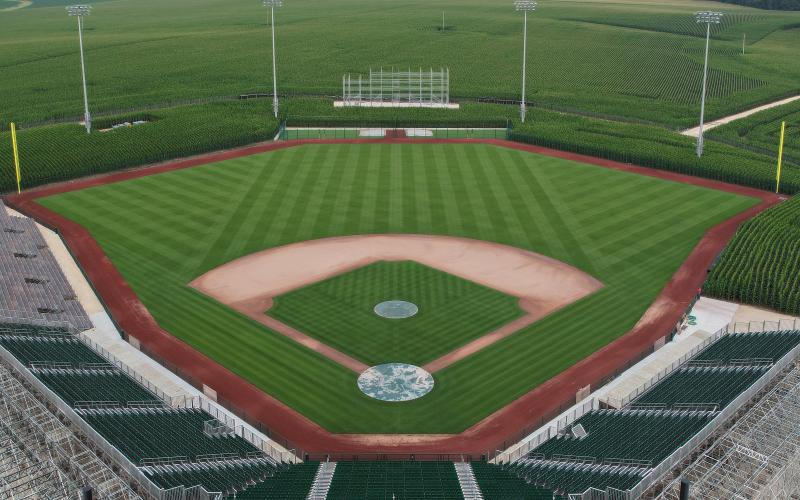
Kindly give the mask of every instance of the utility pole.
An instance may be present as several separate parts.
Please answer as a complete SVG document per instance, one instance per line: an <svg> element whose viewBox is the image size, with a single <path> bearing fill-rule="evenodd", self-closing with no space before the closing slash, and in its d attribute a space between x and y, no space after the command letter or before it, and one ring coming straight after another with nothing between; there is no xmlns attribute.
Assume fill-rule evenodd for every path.
<svg viewBox="0 0 800 500"><path fill-rule="evenodd" d="M514 3L516 10L524 13L523 53L522 72L522 90L520 108L520 118L522 123L525 123L526 113L526 70L527 48L527 13L535 10L537 6L537 1L527 0L516 0Z"/></svg>
<svg viewBox="0 0 800 500"><path fill-rule="evenodd" d="M704 148L704 139L703 135L705 103L707 90L708 62L709 58L710 30L711 24L719 24L723 14L719 12L703 11L705 12L697 12L695 16L697 23L706 24L706 35L705 58L702 89L701 96L701 106L700 119L697 142L696 149L697 156L701 158Z"/></svg>
<svg viewBox="0 0 800 500"><path fill-rule="evenodd" d="M270 8L271 14L271 26L272 48L273 83L273 106L274 116L278 119L279 103L277 89L276 57L275 32L275 8L282 6L284 0L263 0L263 6Z"/></svg>
<svg viewBox="0 0 800 500"><path fill-rule="evenodd" d="M87 5L74 5L66 7L69 17L77 17L78 23L79 43L83 91L84 109L84 124L88 135L91 133L91 117L88 102L87 86L84 51L82 31L83 25L82 19L90 14L91 6Z"/></svg>

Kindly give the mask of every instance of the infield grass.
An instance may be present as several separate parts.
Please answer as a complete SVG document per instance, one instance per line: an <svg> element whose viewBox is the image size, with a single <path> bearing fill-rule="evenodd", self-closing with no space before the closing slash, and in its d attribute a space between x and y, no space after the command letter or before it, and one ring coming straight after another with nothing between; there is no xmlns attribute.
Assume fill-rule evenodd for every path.
<svg viewBox="0 0 800 500"><path fill-rule="evenodd" d="M412 261L397 262L378 262L276 297L268 314L367 364L374 365L393 362L400 362L421 366L523 315L517 298ZM378 317L372 309L377 303L390 300L404 300L416 304L420 310L415 316L403 319L390 319Z"/></svg>
<svg viewBox="0 0 800 500"><path fill-rule="evenodd" d="M41 200L44 205L80 223L89 230L162 327L334 433L450 433L462 431L627 332L634 325L708 228L757 203L755 199L488 145L469 144L366 144L362 145L307 145L68 193ZM436 373L434 390L422 399L403 403L377 402L360 393L356 385L356 374L188 287L190 281L221 264L263 249L316 238L375 233L437 234L482 239L538 252L573 265L604 282L604 288L501 341Z"/></svg>

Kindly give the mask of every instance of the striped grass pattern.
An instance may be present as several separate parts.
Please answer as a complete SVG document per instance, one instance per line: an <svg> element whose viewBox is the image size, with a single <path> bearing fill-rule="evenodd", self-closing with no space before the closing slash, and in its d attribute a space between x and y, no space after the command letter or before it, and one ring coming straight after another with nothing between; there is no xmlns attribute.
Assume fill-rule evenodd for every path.
<svg viewBox="0 0 800 500"><path fill-rule="evenodd" d="M44 205L82 224L89 230L163 328L334 433L458 433L630 330L708 228L757 203L755 199L488 145L444 144L305 145L68 193L41 200ZM440 234L489 240L545 254L590 273L606 287L503 340L435 374L436 386L426 397L403 403L386 403L370 399L357 389L356 374L187 287L187 283L205 272L231 260L264 249L315 238L376 233Z"/></svg>

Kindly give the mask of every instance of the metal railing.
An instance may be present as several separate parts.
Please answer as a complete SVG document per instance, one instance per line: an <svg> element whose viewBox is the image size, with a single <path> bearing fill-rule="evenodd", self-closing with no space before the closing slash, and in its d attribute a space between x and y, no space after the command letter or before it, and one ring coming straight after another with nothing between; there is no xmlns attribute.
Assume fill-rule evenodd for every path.
<svg viewBox="0 0 800 500"><path fill-rule="evenodd" d="M87 334L82 332L76 335L82 342L99 355L108 361L112 365L156 396L168 406L174 407L175 398L166 394L166 393L137 372L100 345L92 340Z"/></svg>
<svg viewBox="0 0 800 500"><path fill-rule="evenodd" d="M592 398L587 401L576 404L571 408L558 420L553 424L543 426L513 447L499 453L494 458L492 462L498 464L514 462L527 455L533 450L556 435L572 423L590 411L599 408L599 402L596 398Z"/></svg>
<svg viewBox="0 0 800 500"><path fill-rule="evenodd" d="M234 434L247 441L273 460L278 463L295 463L300 461L294 450L282 450L277 448L269 442L263 439L236 418L204 397L200 396L182 398L176 402L176 406L187 408L201 409L213 417L221 423L234 431Z"/></svg>
<svg viewBox="0 0 800 500"><path fill-rule="evenodd" d="M622 408L628 405L632 401L646 392L652 387L667 377L673 372L688 362L694 356L727 333L727 327L723 327L687 352L669 365L661 370L647 381L629 393L628 395L618 399L607 399L606 403L615 408Z"/></svg>
<svg viewBox="0 0 800 500"><path fill-rule="evenodd" d="M729 333L757 333L800 330L800 320L794 318L792 319L780 319L777 321L760 321L740 322L732 323L729 327Z"/></svg>

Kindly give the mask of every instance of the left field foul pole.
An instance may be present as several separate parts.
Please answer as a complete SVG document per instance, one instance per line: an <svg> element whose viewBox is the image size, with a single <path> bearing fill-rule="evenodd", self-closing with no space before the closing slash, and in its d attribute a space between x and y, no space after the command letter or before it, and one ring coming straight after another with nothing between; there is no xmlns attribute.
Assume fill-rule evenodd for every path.
<svg viewBox="0 0 800 500"><path fill-rule="evenodd" d="M19 158L18 149L18 145L16 131L16 127L14 123L11 123L10 126L13 152L15 172L17 186L17 190L18 194L21 193L21 176Z"/></svg>
<svg viewBox="0 0 800 500"><path fill-rule="evenodd" d="M785 128L786 123L784 120L781 124L780 136L778 158L777 166L776 183L776 193L779 193L781 173L782 163L782 159L784 146Z"/></svg>

